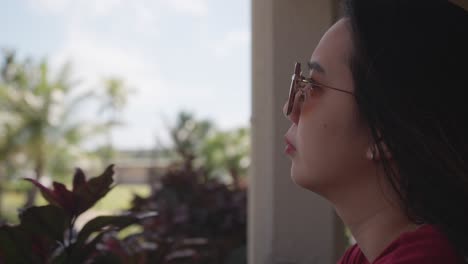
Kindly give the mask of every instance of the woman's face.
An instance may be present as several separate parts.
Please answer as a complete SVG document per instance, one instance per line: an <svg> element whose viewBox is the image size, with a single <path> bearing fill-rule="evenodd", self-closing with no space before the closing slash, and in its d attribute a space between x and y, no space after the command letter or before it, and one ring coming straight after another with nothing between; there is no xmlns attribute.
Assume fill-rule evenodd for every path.
<svg viewBox="0 0 468 264"><path fill-rule="evenodd" d="M293 123L286 135L287 140L294 146L295 150L289 153L292 160L291 177L296 184L326 196L330 192L360 181L370 167L369 160L365 158L370 141L370 134L365 122L361 119L354 96L346 93L326 88L314 88L314 92L308 94L304 102L295 101L301 106L287 117ZM342 19L332 26L323 36L311 57L311 62L316 62L324 69L323 73L314 68L309 73L304 71L304 75L309 74L309 77L322 84L343 90L354 92L354 88L352 76L348 63L348 59L352 45L347 19ZM284 113L287 107L287 102L283 109Z"/></svg>

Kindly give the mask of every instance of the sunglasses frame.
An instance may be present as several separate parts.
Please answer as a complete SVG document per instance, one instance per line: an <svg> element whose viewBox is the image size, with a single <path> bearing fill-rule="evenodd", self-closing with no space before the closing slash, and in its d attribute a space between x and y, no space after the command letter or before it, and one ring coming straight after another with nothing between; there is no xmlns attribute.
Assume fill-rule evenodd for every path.
<svg viewBox="0 0 468 264"><path fill-rule="evenodd" d="M303 89L297 87L299 83L303 83L307 85L309 89L313 89L314 88L308 85L311 84L314 86L317 86L334 90L346 93L352 95L354 95L354 93L349 91L344 90L322 84L310 78L307 78L302 75L301 67L301 63L297 62L295 64L294 71L291 82L290 87L288 102L288 106L286 115L289 116L293 110L295 97L298 91L303 91Z"/></svg>

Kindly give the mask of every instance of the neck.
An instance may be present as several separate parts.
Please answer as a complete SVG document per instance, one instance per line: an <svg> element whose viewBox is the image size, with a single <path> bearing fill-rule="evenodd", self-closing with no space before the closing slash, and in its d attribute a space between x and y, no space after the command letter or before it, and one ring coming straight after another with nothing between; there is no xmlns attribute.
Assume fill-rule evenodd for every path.
<svg viewBox="0 0 468 264"><path fill-rule="evenodd" d="M369 212L369 214L361 220L347 225L354 237L361 250L371 264L385 249L389 244L400 236L404 232L413 230L416 226L408 220L408 219L390 207L384 207L373 212Z"/></svg>
<svg viewBox="0 0 468 264"><path fill-rule="evenodd" d="M335 195L329 199L334 205L337 213L351 232L361 250L371 264L392 241L399 237L403 232L414 230L416 227L405 215L396 201L398 201L397 197L390 187L384 184L384 180L367 180L354 183L353 186L347 186L340 191L339 195ZM378 177L374 177L373 179L378 179Z"/></svg>

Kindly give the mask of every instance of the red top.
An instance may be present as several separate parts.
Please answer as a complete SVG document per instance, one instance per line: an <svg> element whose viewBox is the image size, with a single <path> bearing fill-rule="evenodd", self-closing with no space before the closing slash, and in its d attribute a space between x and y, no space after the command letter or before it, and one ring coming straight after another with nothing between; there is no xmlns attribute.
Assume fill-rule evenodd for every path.
<svg viewBox="0 0 468 264"><path fill-rule="evenodd" d="M465 263L462 257L457 254L444 234L437 230L434 226L425 224L412 232L406 232L402 234L385 248L385 250L376 258L372 264L417 264L421 263L428 264L460 264ZM370 264L362 252L357 244L349 247L337 264Z"/></svg>

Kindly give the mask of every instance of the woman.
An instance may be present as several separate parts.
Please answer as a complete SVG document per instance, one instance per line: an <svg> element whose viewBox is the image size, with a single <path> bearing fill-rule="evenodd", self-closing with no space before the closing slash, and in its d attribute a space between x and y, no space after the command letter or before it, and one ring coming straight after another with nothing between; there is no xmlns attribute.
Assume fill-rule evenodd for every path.
<svg viewBox="0 0 468 264"><path fill-rule="evenodd" d="M295 183L323 196L333 204L337 213L354 236L357 244L349 248L339 262L345 264L374 263L378 264L429 263L463 263L468 254L468 139L468 97L464 96L468 89L468 11L448 1L388 0L351 0L346 3L345 16L326 32L311 56L309 71L302 76L300 66L296 66L289 99L283 110L292 124L285 137L287 142L286 151L292 160L291 177Z"/></svg>

